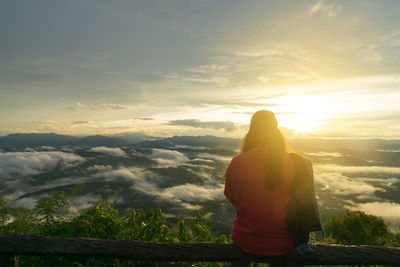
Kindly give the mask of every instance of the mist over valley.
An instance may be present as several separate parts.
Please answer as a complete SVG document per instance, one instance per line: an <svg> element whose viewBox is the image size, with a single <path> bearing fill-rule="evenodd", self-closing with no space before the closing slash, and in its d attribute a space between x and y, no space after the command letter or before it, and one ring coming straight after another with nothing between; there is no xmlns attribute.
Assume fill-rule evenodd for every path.
<svg viewBox="0 0 400 267"><path fill-rule="evenodd" d="M240 139L211 136L177 136L166 138L147 136L143 134L123 134L111 136L97 136L77 137L54 134L14 134L0 137L0 193L6 197L11 207L24 207L33 208L37 200L55 191L64 190L83 185L82 191L71 202L70 214L76 214L79 210L90 207L101 200L108 199L116 203L116 208L122 213L128 208L149 210L160 207L169 218L190 216L197 212L201 213L217 230L228 234L234 210L223 194L224 184L224 171L228 163L238 152ZM368 139L295 139L288 142L296 151L313 160L316 190L322 219L326 220L330 215L340 214L346 210L359 210L382 217L395 230L400 230L400 140Z"/></svg>

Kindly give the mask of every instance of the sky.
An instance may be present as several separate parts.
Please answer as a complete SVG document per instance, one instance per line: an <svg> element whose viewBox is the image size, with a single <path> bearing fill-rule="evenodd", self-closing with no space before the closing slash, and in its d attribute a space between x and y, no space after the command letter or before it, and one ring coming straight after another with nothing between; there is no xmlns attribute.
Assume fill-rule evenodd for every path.
<svg viewBox="0 0 400 267"><path fill-rule="evenodd" d="M212 134L217 136L240 137L245 134L252 113L260 109L275 111L281 130L290 137L355 138L400 138L400 15L400 0L375 1L364 0L342 1L314 0L305 1L173 0L166 1L148 0L117 1L91 0L50 1L5 0L0 5L0 135L21 132L51 132L75 135L110 134L125 132L139 132L159 136Z"/></svg>

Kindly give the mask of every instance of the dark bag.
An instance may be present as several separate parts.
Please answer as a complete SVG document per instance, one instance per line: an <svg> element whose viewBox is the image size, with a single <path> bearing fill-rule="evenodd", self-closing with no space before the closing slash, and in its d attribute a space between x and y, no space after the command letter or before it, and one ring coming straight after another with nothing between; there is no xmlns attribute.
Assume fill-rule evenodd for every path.
<svg viewBox="0 0 400 267"><path fill-rule="evenodd" d="M314 186L314 181L313 170L311 161L293 152L292 156L294 164L295 173L291 198L288 209L287 220L287 229L294 234L304 232L309 232L321 230L324 233L323 227L320 219L316 197Z"/></svg>

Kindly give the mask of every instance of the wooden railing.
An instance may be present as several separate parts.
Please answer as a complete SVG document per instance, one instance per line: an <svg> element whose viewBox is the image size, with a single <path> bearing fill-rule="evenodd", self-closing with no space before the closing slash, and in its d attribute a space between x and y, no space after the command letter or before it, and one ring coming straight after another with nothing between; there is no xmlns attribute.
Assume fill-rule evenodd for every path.
<svg viewBox="0 0 400 267"><path fill-rule="evenodd" d="M127 240L112 240L85 238L69 238L38 236L10 235L0 235L0 254L3 258L8 256L17 255L51 256L80 257L122 258L149 261L200 262L221 262L240 261L263 262L275 262L283 256L258 256L245 253L232 243L162 243L146 242ZM390 247L360 246L326 245L324 244L316 244L312 246L314 252L310 255L299 258L293 260L301 264L310 265L379 265L400 266L400 248Z"/></svg>

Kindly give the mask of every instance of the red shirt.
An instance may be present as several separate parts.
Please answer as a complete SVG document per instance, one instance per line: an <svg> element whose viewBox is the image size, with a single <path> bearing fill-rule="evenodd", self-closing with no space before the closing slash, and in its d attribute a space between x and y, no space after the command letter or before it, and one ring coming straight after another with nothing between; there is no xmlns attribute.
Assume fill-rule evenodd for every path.
<svg viewBox="0 0 400 267"><path fill-rule="evenodd" d="M268 172L267 174L264 166L269 152L267 148L259 148L250 150L233 158L228 167L226 177L224 194L234 206L236 210L236 214L234 218L231 232L233 242L237 245L244 251L251 254L264 255L278 255L287 254L294 245L294 237L286 228L286 217L294 176L294 167L292 159L289 154L284 154L282 171L283 177L283 184L271 190L267 186Z"/></svg>

